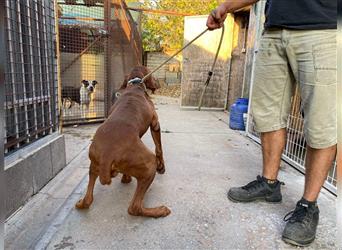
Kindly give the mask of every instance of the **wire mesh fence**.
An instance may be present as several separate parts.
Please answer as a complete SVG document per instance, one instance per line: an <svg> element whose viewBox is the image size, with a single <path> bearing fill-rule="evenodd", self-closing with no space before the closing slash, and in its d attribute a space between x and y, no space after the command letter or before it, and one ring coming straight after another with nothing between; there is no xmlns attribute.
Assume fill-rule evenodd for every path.
<svg viewBox="0 0 342 250"><path fill-rule="evenodd" d="M29 144L57 130L58 117L57 106L57 80L55 48L55 18L53 1L27 0L15 1L17 0L5 0L5 19L6 55L7 67L5 71L5 109L6 115L5 128L6 132L5 141L5 154L8 155L20 148Z"/></svg>
<svg viewBox="0 0 342 250"><path fill-rule="evenodd" d="M72 122L82 120L100 119L105 117L104 102L104 86L105 78L104 55L104 45L107 34L104 25L103 12L103 4L98 6L97 3L79 3L76 1L67 0L63 2L59 2L59 18L58 25L59 25L60 73L62 85L62 113L64 122Z"/></svg>
<svg viewBox="0 0 342 250"><path fill-rule="evenodd" d="M118 81L122 81L130 68L141 62L141 46L140 37L137 31L136 24L127 10L124 2L117 0L65 0L63 1L58 1L59 49L60 55L62 94L62 116L64 124L73 124L83 122L89 122L103 120L106 116L111 104L111 96L113 91L120 86Z"/></svg>

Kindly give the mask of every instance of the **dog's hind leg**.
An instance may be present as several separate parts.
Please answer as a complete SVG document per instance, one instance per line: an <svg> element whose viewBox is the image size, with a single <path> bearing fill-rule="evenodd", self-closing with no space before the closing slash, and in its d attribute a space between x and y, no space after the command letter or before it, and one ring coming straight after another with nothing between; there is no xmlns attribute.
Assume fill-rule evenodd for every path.
<svg viewBox="0 0 342 250"><path fill-rule="evenodd" d="M137 180L137 187L134 196L128 209L128 213L135 216L140 216L153 217L155 218L168 216L171 212L167 207L163 206L158 207L154 208L144 208L143 203L144 197L147 191L154 179L156 172L156 158L154 154L147 149L144 151L142 147L139 152L145 154L145 160L136 165L132 165L131 169L134 169L135 171L131 173Z"/></svg>
<svg viewBox="0 0 342 250"><path fill-rule="evenodd" d="M167 207L163 206L158 207L154 208L145 208L143 205L143 200L146 192L153 181L156 172L155 171L146 178L141 179L137 179L138 185L137 183L137 188L132 201L128 209L128 213L131 215L136 216L155 217L154 218L164 217L168 216L171 212Z"/></svg>
<svg viewBox="0 0 342 250"><path fill-rule="evenodd" d="M132 181L132 177L128 175L124 174L123 175L121 179L121 182L125 184L127 184L131 182Z"/></svg>
<svg viewBox="0 0 342 250"><path fill-rule="evenodd" d="M155 113L151 124L150 127L151 133L155 146L155 150L157 162L157 172L160 174L164 174L165 172L165 166L164 162L163 155L161 140L161 132L160 125L159 123L157 114Z"/></svg>
<svg viewBox="0 0 342 250"><path fill-rule="evenodd" d="M85 209L89 208L93 201L93 192L96 180L98 176L98 174L96 174L96 172L94 168L95 167L94 163L91 163L89 173L89 181L86 194L84 198L78 201L75 206L78 209Z"/></svg>

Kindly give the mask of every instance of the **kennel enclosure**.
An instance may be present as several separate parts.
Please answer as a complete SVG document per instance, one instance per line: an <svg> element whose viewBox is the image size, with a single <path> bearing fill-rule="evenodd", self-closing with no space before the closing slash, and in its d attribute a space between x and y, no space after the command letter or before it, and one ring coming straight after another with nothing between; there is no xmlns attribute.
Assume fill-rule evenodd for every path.
<svg viewBox="0 0 342 250"><path fill-rule="evenodd" d="M138 25L128 10L125 2L120 0L99 0L95 1L79 0L69 0L64 1L58 1L58 7L59 11L58 20L59 45L60 59L60 75L62 90L64 90L62 101L62 116L63 124L77 124L86 122L103 121L107 115L111 104L112 93L119 88L125 76L133 66L140 64L142 60L141 41L140 35L138 31ZM78 93L83 86L82 81L97 81L97 83L92 92L87 92L90 100L89 105L82 105L82 95L81 100L75 101L80 98Z"/></svg>

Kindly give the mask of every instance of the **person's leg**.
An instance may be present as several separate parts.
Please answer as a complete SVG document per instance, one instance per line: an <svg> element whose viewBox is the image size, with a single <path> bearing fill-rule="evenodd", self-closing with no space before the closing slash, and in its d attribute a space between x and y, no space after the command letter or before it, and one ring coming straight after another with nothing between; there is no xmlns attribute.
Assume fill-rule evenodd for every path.
<svg viewBox="0 0 342 250"><path fill-rule="evenodd" d="M306 165L305 163L306 171L305 182L305 186L303 198L311 202L313 202L317 200L320 191L326 179L327 179L328 173L332 165L336 155L336 145L323 149L315 149L308 146L307 148Z"/></svg>
<svg viewBox="0 0 342 250"><path fill-rule="evenodd" d="M285 145L287 120L291 109L291 96L293 95L295 83L293 75L289 68L284 44L282 40L282 30L266 31L261 40L255 67L255 76L252 93L251 108L255 130L261 133L261 138L263 162L263 177L259 176L253 181L244 186L231 188L228 192L228 198L233 201L238 202L249 202L257 200L263 200L269 202L280 202L282 198L280 187L282 183L277 180L277 177L280 165L281 156Z"/></svg>
<svg viewBox="0 0 342 250"><path fill-rule="evenodd" d="M316 231L319 220L319 210L316 202L320 191L331 167L336 154L337 133L336 104L336 30L315 30L311 31L289 31L290 37L290 42L287 50L291 68L297 73L302 105L302 109L304 114L304 132L307 145L305 187L303 197L297 204L295 210L291 212L284 218L287 222L282 235L282 238L285 242L299 246L305 246L313 242L316 236Z"/></svg>
<svg viewBox="0 0 342 250"><path fill-rule="evenodd" d="M276 131L270 132L261 133L262 154L263 156L263 177L264 177L270 180L276 180L277 178L280 166L281 158L286 142L286 136L287 132L286 129L281 129Z"/></svg>
<svg viewBox="0 0 342 250"><path fill-rule="evenodd" d="M278 130L270 132L262 132L261 135L262 155L263 159L263 172L262 177L258 176L256 181L253 181L244 186L240 187L234 187L229 190L228 194L228 198L233 201L238 202L248 202L258 200L264 200L268 202L280 202L282 199L280 188L282 183L277 180L278 173L279 171L282 153L284 149L286 141L286 130L287 129L283 128Z"/></svg>

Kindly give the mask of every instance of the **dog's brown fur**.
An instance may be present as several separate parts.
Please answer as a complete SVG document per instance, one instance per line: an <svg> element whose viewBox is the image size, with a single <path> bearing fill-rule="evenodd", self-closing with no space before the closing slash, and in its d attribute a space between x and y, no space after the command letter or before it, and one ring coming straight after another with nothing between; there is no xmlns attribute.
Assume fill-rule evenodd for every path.
<svg viewBox="0 0 342 250"><path fill-rule="evenodd" d="M93 191L96 180L98 176L102 185L110 185L111 179L120 173L124 174L120 182L127 183L131 182L131 175L137 179L137 188L128 210L129 214L137 216L160 217L164 217L170 214L170 210L164 206L153 208L145 208L143 205L143 199L146 192L153 181L156 172L163 174L165 170L161 141L160 127L154 105L150 98L141 85L133 85L127 86L128 80L137 77L142 78L149 72L144 66L136 66L125 80L120 89L121 95L112 107L109 117L97 130L89 151L89 157L91 161L89 175L89 182L87 192L84 198L76 204L76 208L81 209L89 208L93 200ZM150 128L155 145L155 154L146 147L140 139L146 132ZM159 87L152 76L145 80L146 88L154 91Z"/></svg>

